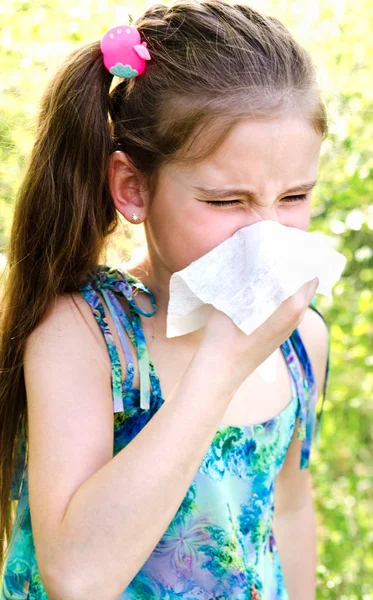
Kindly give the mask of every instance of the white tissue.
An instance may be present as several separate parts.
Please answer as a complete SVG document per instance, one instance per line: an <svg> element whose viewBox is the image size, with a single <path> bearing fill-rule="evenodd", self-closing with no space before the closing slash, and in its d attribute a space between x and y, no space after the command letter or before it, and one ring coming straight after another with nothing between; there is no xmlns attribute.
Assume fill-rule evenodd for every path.
<svg viewBox="0 0 373 600"><path fill-rule="evenodd" d="M320 293L332 300L332 288L339 279L345 267L346 258L331 247L322 235L284 226L275 221L264 220L237 231L234 235L182 270L174 273L170 280L170 294L167 317L167 338L186 334L204 326L214 307L228 315L239 328L248 335L261 325L279 306L282 302L292 295L306 282L318 277L319 283L316 293ZM278 355L278 349L259 366L258 371L268 382L275 380Z"/></svg>

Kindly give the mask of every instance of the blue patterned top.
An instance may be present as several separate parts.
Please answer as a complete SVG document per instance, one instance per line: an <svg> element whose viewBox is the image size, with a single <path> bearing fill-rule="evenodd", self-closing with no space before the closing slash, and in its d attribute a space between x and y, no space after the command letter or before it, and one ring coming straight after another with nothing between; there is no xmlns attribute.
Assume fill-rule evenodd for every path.
<svg viewBox="0 0 373 600"><path fill-rule="evenodd" d="M308 468L315 426L317 394L312 366L297 329L281 347L289 369L292 393L291 401L279 415L259 425L247 426L219 426L188 491L170 525L145 563L117 600L288 600L272 527L275 481L283 463L299 417L300 422L298 436L302 441L300 468ZM112 366L112 387L114 422L114 455L121 451L141 430L163 404L160 382L147 350L140 315L152 317L156 309L153 295L140 281L118 269L99 265L79 291L91 307L106 342ZM27 478L27 443L24 435L13 480L12 499L19 501L4 573L0 600L47 600L36 562L29 508ZM123 384L120 359L105 317L105 310L97 292L101 293L113 318L126 357L127 371ZM136 288L150 295L154 310L148 314L136 306L133 293ZM140 378L140 390L133 388L134 367L126 333L137 350ZM127 298L130 316L125 313L117 295ZM329 356L323 394L324 402L329 370Z"/></svg>

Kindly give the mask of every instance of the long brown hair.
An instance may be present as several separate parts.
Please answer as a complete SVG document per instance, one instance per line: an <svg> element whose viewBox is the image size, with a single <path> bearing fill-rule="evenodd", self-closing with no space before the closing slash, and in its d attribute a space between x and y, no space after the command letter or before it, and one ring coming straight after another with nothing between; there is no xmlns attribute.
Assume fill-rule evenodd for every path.
<svg viewBox="0 0 373 600"><path fill-rule="evenodd" d="M20 431L28 424L23 362L25 343L29 335L43 320L59 294L77 291L89 273L98 264L108 236L116 229L118 218L107 182L107 163L112 152L119 149L127 153L134 165L146 175L151 190L155 190L157 173L162 165L171 160L200 160L219 145L234 124L242 117L268 116L290 105L324 137L327 130L326 116L310 58L278 20L264 16L245 5L230 5L220 0L185 0L169 6L157 4L150 8L135 23L151 54L145 73L137 78L115 82L103 65L99 42L88 44L71 54L49 84L42 101L35 142L26 172L17 196L7 257L6 278L1 308L0 341L0 572L11 531L14 508L9 498L17 448L20 442Z"/></svg>

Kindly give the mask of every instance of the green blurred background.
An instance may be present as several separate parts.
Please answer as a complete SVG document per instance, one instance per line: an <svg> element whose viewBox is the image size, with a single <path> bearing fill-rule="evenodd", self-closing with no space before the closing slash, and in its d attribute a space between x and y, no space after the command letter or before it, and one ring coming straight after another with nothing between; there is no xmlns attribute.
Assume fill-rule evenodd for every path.
<svg viewBox="0 0 373 600"><path fill-rule="evenodd" d="M318 69L320 82L330 118L330 133L323 145L319 183L314 194L311 230L321 231L328 236L332 245L347 257L348 263L342 279L335 287L332 305L324 296L317 296L317 305L328 321L331 337L331 367L328 397L325 408L320 445L314 453L312 463L319 536L318 599L353 600L373 599L373 457L373 259L372 254L373 218L373 43L373 5L371 0L253 0L248 4L282 20L297 38L311 53ZM4 267L16 192L31 149L39 100L47 81L66 54L80 43L100 38L108 28L135 18L154 2L105 0L51 0L9 1L0 4L0 57L2 72L0 85L0 273ZM118 230L109 241L105 256L105 263L123 267L133 252L142 252L143 234L141 227L131 227L121 221Z"/></svg>

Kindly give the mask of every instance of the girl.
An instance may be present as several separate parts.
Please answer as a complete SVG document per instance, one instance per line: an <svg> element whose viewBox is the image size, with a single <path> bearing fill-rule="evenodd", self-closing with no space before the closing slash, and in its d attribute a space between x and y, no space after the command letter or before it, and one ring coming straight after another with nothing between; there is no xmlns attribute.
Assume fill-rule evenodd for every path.
<svg viewBox="0 0 373 600"><path fill-rule="evenodd" d="M16 203L2 316L1 393L1 532L7 545L1 599L57 600L198 599L240 600L261 599L313 600L315 596L315 528L308 469L318 393L326 386L328 371L328 335L323 319L308 307L319 282L308 282L251 335L246 336L222 313L215 310L206 326L185 336L165 338L169 277L234 234L240 228L268 218L307 231L326 118L309 57L279 22L243 5L230 5L220 0L184 0L169 7L158 4L148 9L135 25L111 29L101 43L92 43L73 53L50 84L43 100L33 154ZM105 240L117 225L118 213L133 224L145 223L147 258L127 272L99 263ZM280 346L277 382L268 385L255 369ZM10 500L17 501L16 519L12 528ZM114 73L123 78L112 87Z"/></svg>

